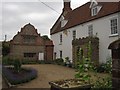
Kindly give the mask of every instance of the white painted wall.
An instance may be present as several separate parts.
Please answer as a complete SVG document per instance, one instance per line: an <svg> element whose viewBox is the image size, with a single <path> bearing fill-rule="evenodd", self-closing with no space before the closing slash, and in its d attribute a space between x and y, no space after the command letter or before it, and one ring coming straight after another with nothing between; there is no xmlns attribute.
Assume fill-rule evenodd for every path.
<svg viewBox="0 0 120 90"><path fill-rule="evenodd" d="M51 39L53 40L54 44L54 53L55 51L58 59L60 55L59 56L59 51L62 50L63 52L63 60L66 56L67 57L71 58L69 59L72 60L72 41L73 37L72 34L73 30L76 30L76 36L77 38L86 37L88 36L88 25L91 25L92 23L93 27L93 32L95 36L97 32L97 37L99 37L99 62L102 63L106 62L106 59L110 57L111 55L111 51L109 50L108 49L109 44L119 38L117 37L119 36L110 36L111 34L110 35L111 31L110 20L119 16L118 15L117 13L115 14L114 14L98 19L93 21L87 22L89 23L84 23L84 24L73 27L74 28L67 29L67 33L68 32L66 36L63 32L65 31L62 31L58 33L51 35ZM63 40L62 45L59 45L60 35L61 33L63 36Z"/></svg>

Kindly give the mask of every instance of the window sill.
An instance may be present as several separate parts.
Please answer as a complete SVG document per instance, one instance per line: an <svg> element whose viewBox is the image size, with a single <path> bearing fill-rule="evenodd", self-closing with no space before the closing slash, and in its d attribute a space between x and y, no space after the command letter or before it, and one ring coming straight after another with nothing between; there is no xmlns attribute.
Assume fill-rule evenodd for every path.
<svg viewBox="0 0 120 90"><path fill-rule="evenodd" d="M119 35L117 34L113 34L109 35L109 37L115 37Z"/></svg>
<svg viewBox="0 0 120 90"><path fill-rule="evenodd" d="M61 45L63 44L58 44Z"/></svg>

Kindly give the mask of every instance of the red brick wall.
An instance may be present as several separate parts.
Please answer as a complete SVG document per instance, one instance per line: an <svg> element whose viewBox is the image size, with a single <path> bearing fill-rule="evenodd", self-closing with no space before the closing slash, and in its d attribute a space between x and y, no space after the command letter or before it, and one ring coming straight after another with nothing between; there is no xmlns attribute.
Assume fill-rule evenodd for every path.
<svg viewBox="0 0 120 90"><path fill-rule="evenodd" d="M45 60L49 61L48 60L50 61L53 60L53 52L54 46L52 45L48 46L46 46L46 54L45 52L46 56L45 54Z"/></svg>

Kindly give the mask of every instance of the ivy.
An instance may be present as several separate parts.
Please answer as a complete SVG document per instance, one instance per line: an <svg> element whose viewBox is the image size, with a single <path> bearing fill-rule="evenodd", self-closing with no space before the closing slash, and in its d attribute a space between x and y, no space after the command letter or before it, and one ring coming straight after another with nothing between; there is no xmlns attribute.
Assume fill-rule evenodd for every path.
<svg viewBox="0 0 120 90"><path fill-rule="evenodd" d="M83 55L83 51L82 48L79 48L78 52L79 51L78 53L77 51L77 60L78 58L77 63L77 71L78 71L76 75L75 74L75 78L82 78L84 80L89 82L90 84L90 77L91 77L88 71L92 70L93 67L91 61L92 50L91 47L91 41L89 41L89 43L86 48L88 49L88 52L87 53L88 57L86 57ZM81 61L83 62L80 62Z"/></svg>
<svg viewBox="0 0 120 90"><path fill-rule="evenodd" d="M83 80L88 82L89 84L93 84L93 87L91 88L112 88L112 83L111 76L109 77L101 77L103 78L99 77L98 78L98 74L95 65L94 67L94 63L92 61L92 57L91 59L92 55L92 49L91 42L90 40L87 46L86 44L87 51L87 55L89 56L85 57L83 54L83 52L82 48L79 48L78 52L77 53L77 73L75 74L75 78L79 78L83 79ZM112 64L110 59L109 61L106 62L105 67L106 69L109 73L111 75L112 66L111 68ZM90 76L89 72L92 71L97 74L94 76L97 77L97 81L96 79L95 83L90 82L91 80L91 74Z"/></svg>

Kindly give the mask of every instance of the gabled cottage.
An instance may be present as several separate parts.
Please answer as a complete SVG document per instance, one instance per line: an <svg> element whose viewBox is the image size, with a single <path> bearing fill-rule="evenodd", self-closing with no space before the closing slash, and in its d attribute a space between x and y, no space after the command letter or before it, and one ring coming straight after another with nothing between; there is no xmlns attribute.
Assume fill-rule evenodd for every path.
<svg viewBox="0 0 120 90"><path fill-rule="evenodd" d="M30 24L25 25L22 29L21 27L21 31L16 34L10 42L10 57L13 58L19 58L25 60L23 59L34 60L53 60L53 42L50 40L44 40L40 35L40 33L39 35L36 28L35 30L35 27L29 23Z"/></svg>
<svg viewBox="0 0 120 90"><path fill-rule="evenodd" d="M54 45L54 59L57 58L62 58L69 57L72 63L74 59L73 54L73 50L72 41L76 39L82 40L80 39L82 38L91 37L95 37L99 38L99 43L98 45L99 53L98 59L100 63L102 63L106 62L106 60L110 58L111 54L111 51L107 49L107 48L111 42L118 39L120 31L120 26L119 28L120 20L120 2L97 2L94 0L83 5L73 10L72 11L70 3L71 4L70 0L62 0L64 1L63 5L64 3L63 11L58 19L51 29L50 31L51 37L53 41ZM75 51L74 53L76 53Z"/></svg>

